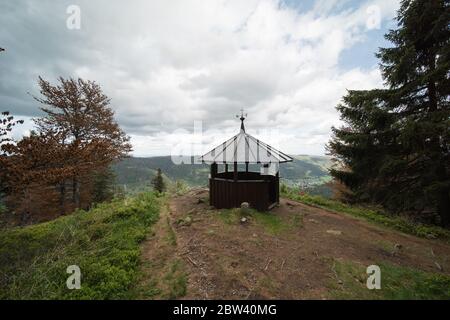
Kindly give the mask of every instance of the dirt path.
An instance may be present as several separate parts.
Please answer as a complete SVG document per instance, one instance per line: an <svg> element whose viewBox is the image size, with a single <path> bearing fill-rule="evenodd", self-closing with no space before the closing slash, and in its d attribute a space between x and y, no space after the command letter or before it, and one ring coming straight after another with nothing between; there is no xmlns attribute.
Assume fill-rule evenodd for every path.
<svg viewBox="0 0 450 320"><path fill-rule="evenodd" d="M154 238L149 240L145 250L145 258L161 265L161 273L167 273L167 261L183 261L183 272L187 272L187 287L185 299L318 299L329 298L330 282L341 282L333 268L334 261L338 260L355 262L365 266L385 262L431 272L449 273L450 265L450 246L439 241L422 239L378 227L355 218L304 205L293 201L282 199L280 205L269 213L252 216L243 224L233 211L214 210L207 204L207 190L193 190L185 195L172 197L166 212L162 215ZM160 239L167 238L168 230L173 230L175 241L170 244Z"/></svg>
<svg viewBox="0 0 450 320"><path fill-rule="evenodd" d="M177 239L172 227L169 208L165 205L163 205L160 212L160 217L158 221L152 228L152 233L144 243L142 247L142 258L144 262L141 272L142 276L137 289L139 298L146 299L173 299L186 295L186 284L187 280L186 271L182 262L177 255Z"/></svg>

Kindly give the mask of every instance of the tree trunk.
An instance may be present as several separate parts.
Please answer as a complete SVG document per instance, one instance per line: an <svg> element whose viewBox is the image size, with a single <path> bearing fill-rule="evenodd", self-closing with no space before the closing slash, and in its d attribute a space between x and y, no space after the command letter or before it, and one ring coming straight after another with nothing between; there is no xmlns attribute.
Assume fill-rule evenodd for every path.
<svg viewBox="0 0 450 320"><path fill-rule="evenodd" d="M450 227L450 206L449 191L444 189L440 191L438 202L438 213L440 217L441 221L441 225L444 227Z"/></svg>
<svg viewBox="0 0 450 320"><path fill-rule="evenodd" d="M60 182L60 197L59 201L60 207L60 213L61 215L65 214L65 206L66 188L66 183L64 180L61 184Z"/></svg>
<svg viewBox="0 0 450 320"><path fill-rule="evenodd" d="M444 185L444 187L440 186L438 191L437 204L437 212L440 217L442 227L450 227L450 199L449 195L450 191L448 187ZM448 177L446 168L445 164L441 163L438 167L436 172L439 180L445 185Z"/></svg>
<svg viewBox="0 0 450 320"><path fill-rule="evenodd" d="M80 208L80 188L79 184L78 177L74 177L73 180L72 185L73 199L73 203L76 209Z"/></svg>
<svg viewBox="0 0 450 320"><path fill-rule="evenodd" d="M442 227L450 227L450 206L449 187L440 187L437 193L437 212L440 217ZM442 150L439 137L433 136L431 139L432 155L431 157L435 163L439 163L436 170L436 177L438 181L445 184L448 176L446 166L442 161L446 158L442 156L443 150ZM438 102L436 84L432 78L427 85L429 101L429 110L431 113L432 121L435 121L435 117L434 112L438 111ZM435 57L433 54L430 58L429 64L431 72L435 70Z"/></svg>

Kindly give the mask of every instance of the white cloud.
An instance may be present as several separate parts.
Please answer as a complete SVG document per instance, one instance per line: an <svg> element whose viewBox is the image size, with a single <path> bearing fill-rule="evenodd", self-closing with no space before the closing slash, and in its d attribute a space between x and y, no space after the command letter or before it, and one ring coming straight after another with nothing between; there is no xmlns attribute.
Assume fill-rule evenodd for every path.
<svg viewBox="0 0 450 320"><path fill-rule="evenodd" d="M82 30L65 30L65 3L43 2L40 7L28 6L25 13L9 6L0 17L9 14L8 25L12 34L18 33L14 38L0 32L0 40L5 40L6 49L17 55L4 67L9 71L8 78L0 75L1 83L13 83L12 88L4 84L0 85L0 94L10 105L19 98L20 114L37 115L37 107L23 91L37 91L29 85L40 74L54 81L57 75L77 76L98 81L111 99L119 122L131 136L136 155L167 154L176 142L189 137L188 133L173 132L178 129L192 130L193 121L203 121L204 129L237 130L239 124L233 117L243 106L249 114L247 125L249 133L274 128L279 132L278 147L287 152L321 154L329 137L330 127L339 123L335 107L347 89L367 89L383 85L377 69L361 69L345 70L339 64L340 53L366 38L367 6L379 5L383 21L393 18L399 2L390 0L368 1L353 9L335 10L349 2L318 1L311 11L300 12L272 0L250 1L132 1L78 1L82 16ZM228 137L225 134L205 132L204 141L210 147ZM28 48L22 39L39 34L43 35L40 43L32 42ZM14 27L33 20L34 30ZM40 47L45 48L45 56L39 53Z"/></svg>

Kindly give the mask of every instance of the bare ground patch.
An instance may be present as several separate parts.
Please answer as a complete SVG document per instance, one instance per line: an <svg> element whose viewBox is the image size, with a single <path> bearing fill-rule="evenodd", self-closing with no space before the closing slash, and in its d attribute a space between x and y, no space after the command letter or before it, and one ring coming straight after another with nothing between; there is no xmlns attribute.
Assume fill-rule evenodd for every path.
<svg viewBox="0 0 450 320"><path fill-rule="evenodd" d="M249 215L243 224L236 211L212 209L207 202L208 190L197 189L180 196L173 196L169 203L167 213L154 229L156 234L144 247L144 258L149 263L159 265L159 272L150 278L158 279L167 274L171 261L178 261L187 275L187 289L184 298L193 299L330 299L330 284L342 283L335 269L335 261L351 261L365 266L382 262L415 268L419 270L449 274L450 264L450 246L437 240L421 239L370 224L359 219L308 206L294 201L282 199L280 206L267 213L257 213ZM172 232L176 242L160 241ZM160 293L156 297L168 296ZM170 291L167 286L161 290Z"/></svg>

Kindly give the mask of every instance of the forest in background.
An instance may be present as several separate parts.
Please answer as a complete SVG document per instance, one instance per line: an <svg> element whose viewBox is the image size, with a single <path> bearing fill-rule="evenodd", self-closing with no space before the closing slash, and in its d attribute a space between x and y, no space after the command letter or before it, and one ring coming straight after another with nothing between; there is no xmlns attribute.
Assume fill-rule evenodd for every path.
<svg viewBox="0 0 450 320"><path fill-rule="evenodd" d="M205 164L193 164L194 157L190 158L190 163L186 164L175 164L172 160L171 156L161 156L159 157L129 157L118 162L112 166L113 171L116 175L118 187L133 192L145 189L149 186L150 178L154 176L159 167L168 181L174 183L178 181L188 184L186 186L195 187L199 186L204 187L208 187L208 176L210 172L209 166ZM331 179L329 172L331 161L330 157L322 156L313 156L301 155L299 156L293 156L294 161L280 166L280 175L283 183L291 187L297 187L314 193L321 188L324 190L319 194L330 198L332 194L331 188L326 186ZM260 170L260 166L249 164L249 170L257 172ZM218 170L225 170L221 165ZM238 168L244 170L244 166Z"/></svg>
<svg viewBox="0 0 450 320"><path fill-rule="evenodd" d="M446 227L450 226L450 98L450 4L443 0L404 0L398 13L396 29L389 32L385 38L391 42L391 47L381 48L377 54L385 84L383 89L363 90L349 90L337 108L344 126L331 128L333 135L327 147L334 164L331 168L333 194L341 201L351 204L366 204L384 207L390 214L407 216L416 221L442 225ZM59 79L56 85L39 77L40 97L34 97L44 116L35 119L35 131L18 141L13 141L7 136L13 127L21 124L9 112L2 112L0 118L0 211L3 217L12 217L20 224L26 224L44 216L50 218L72 212L77 209L88 209L92 204L112 199L114 174L111 169L114 164L120 181L131 166L148 173L156 169L146 166L145 161L158 161L134 158L119 162L128 156L132 148L128 137L115 120L110 101L96 82L79 79ZM328 175L317 165L301 161L297 161L281 170L287 181L302 189L305 184L320 185L309 181L327 182ZM176 180L183 176L191 184L201 183L208 172L203 168L189 168L185 166L161 168L166 177L173 176ZM160 162L160 167L169 164ZM306 168L300 170L298 164Z"/></svg>

